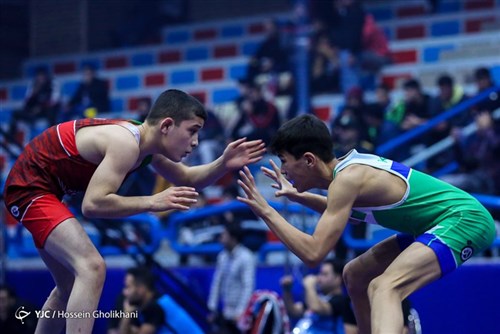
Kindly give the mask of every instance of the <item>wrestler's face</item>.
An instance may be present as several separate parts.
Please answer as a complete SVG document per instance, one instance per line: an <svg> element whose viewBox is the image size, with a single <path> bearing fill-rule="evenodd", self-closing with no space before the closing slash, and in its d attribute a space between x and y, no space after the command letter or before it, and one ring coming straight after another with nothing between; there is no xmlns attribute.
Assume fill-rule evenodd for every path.
<svg viewBox="0 0 500 334"><path fill-rule="evenodd" d="M204 124L204 120L197 116L192 119L183 121L177 124L170 117L163 120L160 126L161 131L163 135L162 138L163 153L166 157L175 162L179 162L193 151L198 145L198 135L200 130Z"/></svg>
<svg viewBox="0 0 500 334"><path fill-rule="evenodd" d="M287 152L283 152L277 155L281 162L281 168L280 168L282 175L284 175L287 180L291 182L294 187L300 192L306 191L312 188L312 187L308 185L308 179L310 175L310 169L307 168L307 160L303 157L296 160L294 156Z"/></svg>

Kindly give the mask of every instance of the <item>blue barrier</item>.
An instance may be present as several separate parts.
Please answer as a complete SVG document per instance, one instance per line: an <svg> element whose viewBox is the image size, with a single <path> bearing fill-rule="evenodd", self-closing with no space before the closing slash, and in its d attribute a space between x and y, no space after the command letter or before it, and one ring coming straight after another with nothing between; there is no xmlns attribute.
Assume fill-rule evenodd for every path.
<svg viewBox="0 0 500 334"><path fill-rule="evenodd" d="M140 227L146 237L146 242L137 243L132 240L124 245L102 245L102 237L92 234L89 236L103 256L125 254L145 254L150 255L157 251L163 237L167 238L173 250L180 254L214 255L222 250L222 245L217 242L195 245L187 245L179 243L177 239L180 227L193 220L201 220L211 216L221 215L227 212L231 212L236 214L250 211L248 206L235 200L221 204L208 206L186 212L178 212L172 214L166 228L162 227L158 218L154 214L144 213L121 219L117 224L131 223L135 228ZM13 236L7 235L6 239L8 248L8 254L10 258L38 256L38 253L29 234L19 224ZM382 240L397 232L385 228L375 232L370 239L361 239L352 237L352 226L348 223L342 237L347 247L353 250L366 250ZM272 207L284 215L295 214L307 216L318 215L314 211L297 204L286 204L279 202L271 202ZM270 252L285 251L286 247L280 242L267 242L258 249L259 258L263 263ZM473 194L487 209L496 210L500 209L500 197L478 194ZM496 238L493 247L500 247L500 238ZM101 227L109 227L106 220L100 220Z"/></svg>
<svg viewBox="0 0 500 334"><path fill-rule="evenodd" d="M112 246L108 245L96 245L101 255L105 256L109 255L132 254L141 254L152 255L159 249L161 242L161 234L157 233L162 229L160 221L156 215L149 213L142 213L120 219L119 224L131 223L137 231L138 229L143 233L142 238L146 240L124 240L128 243L124 245L116 245ZM103 222L107 222L104 219Z"/></svg>
<svg viewBox="0 0 500 334"><path fill-rule="evenodd" d="M171 215L166 229L163 234L170 242L171 247L180 254L216 254L222 250L222 245L217 242L195 245L187 245L179 243L177 239L180 227L191 221L202 220L208 217L221 215L227 212L231 212L236 214L241 213L247 213L251 211L247 205L235 200L220 204L212 205L197 209L191 210L187 212L178 212ZM288 205L278 202L270 202L271 206L277 210L289 214L314 214L316 213L312 210L296 204ZM286 247L280 242L270 242L263 245L259 250L259 257L263 261L269 252L286 250Z"/></svg>
<svg viewBox="0 0 500 334"><path fill-rule="evenodd" d="M122 227L123 224L130 223L135 229L139 229L142 233L142 240L135 240L119 239L124 236L117 237L113 245L102 245L103 238L101 234L89 233L89 237L103 257L104 256L111 255L132 254L130 255L141 254L152 255L158 250L161 242L161 234L158 232L162 230L159 219L155 215L148 213L142 213L115 221L117 226ZM10 258L31 257L38 256L39 254L34 244L31 234L19 223L15 228L14 234L6 233L5 237L8 257ZM100 227L107 228L111 228L110 220L99 220Z"/></svg>

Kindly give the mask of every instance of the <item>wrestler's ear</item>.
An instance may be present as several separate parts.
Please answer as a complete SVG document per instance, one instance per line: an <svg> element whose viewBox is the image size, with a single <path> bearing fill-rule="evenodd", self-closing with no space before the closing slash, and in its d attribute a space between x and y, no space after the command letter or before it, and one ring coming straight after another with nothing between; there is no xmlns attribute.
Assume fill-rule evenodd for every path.
<svg viewBox="0 0 500 334"><path fill-rule="evenodd" d="M307 167L311 167L315 165L317 159L315 155L310 152L305 152L303 156L303 159Z"/></svg>
<svg viewBox="0 0 500 334"><path fill-rule="evenodd" d="M167 134L169 131L174 125L174 121L172 118L168 117L167 117L160 122L160 130L163 134Z"/></svg>

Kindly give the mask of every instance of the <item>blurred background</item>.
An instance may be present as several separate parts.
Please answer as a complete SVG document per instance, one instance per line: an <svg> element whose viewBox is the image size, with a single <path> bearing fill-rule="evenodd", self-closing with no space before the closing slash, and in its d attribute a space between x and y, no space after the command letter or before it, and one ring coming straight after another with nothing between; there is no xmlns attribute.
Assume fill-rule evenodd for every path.
<svg viewBox="0 0 500 334"><path fill-rule="evenodd" d="M1 189L11 166L27 142L48 127L62 121L87 117L105 117L143 120L159 93L170 88L182 89L199 99L210 113L201 135L200 147L184 163L192 165L210 162L220 155L228 142L244 136L268 141L283 122L302 113L314 113L330 128L337 157L354 149L391 158L428 173L470 192L488 208L498 223L500 212L500 0L252 0L0 0L0 183ZM237 240L255 256L255 278L252 290L274 291L282 298L281 276L291 274L299 284L305 275L319 271L305 268L248 209L234 200L239 191L235 175L229 174L203 191L199 206L187 213L147 214L122 220L89 220L81 216L79 196L67 200L109 265L100 309L114 310L128 267L145 266L156 274L158 290L171 296L207 333L214 330L206 315L210 314L209 293L217 267L217 256L226 246L219 238L228 222L238 224L245 233ZM500 275L499 254L500 240L498 236L492 248L474 256L463 268L409 298L420 318L422 333L493 333L497 331L500 290L494 277ZM19 300L38 310L54 285L27 232L10 219L2 205L1 282L13 287ZM331 256L346 262L394 232L364 225L348 228ZM311 233L319 216L291 203L275 198L268 181L260 174L255 174L261 190L296 228ZM121 190L121 194L150 194L171 186L148 169L127 180ZM97 319L95 333L106 333L111 325L104 319ZM304 290L298 283L293 290L297 297L303 296ZM255 172L273 156L269 156L251 168ZM456 314L462 306L468 316Z"/></svg>

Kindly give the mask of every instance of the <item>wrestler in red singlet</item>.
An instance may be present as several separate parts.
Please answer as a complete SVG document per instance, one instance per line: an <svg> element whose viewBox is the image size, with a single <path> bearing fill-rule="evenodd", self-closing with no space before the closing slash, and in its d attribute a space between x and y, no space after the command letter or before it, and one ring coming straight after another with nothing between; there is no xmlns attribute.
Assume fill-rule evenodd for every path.
<svg viewBox="0 0 500 334"><path fill-rule="evenodd" d="M130 129L128 121L112 119L83 119L63 123L49 128L30 142L14 164L7 178L4 193L5 203L9 212L31 232L38 248L43 248L46 239L52 230L61 222L74 216L61 201L64 195L86 190L89 181L98 166L83 159L77 150L75 136L77 131L82 127L98 125L119 124L123 125Z"/></svg>

